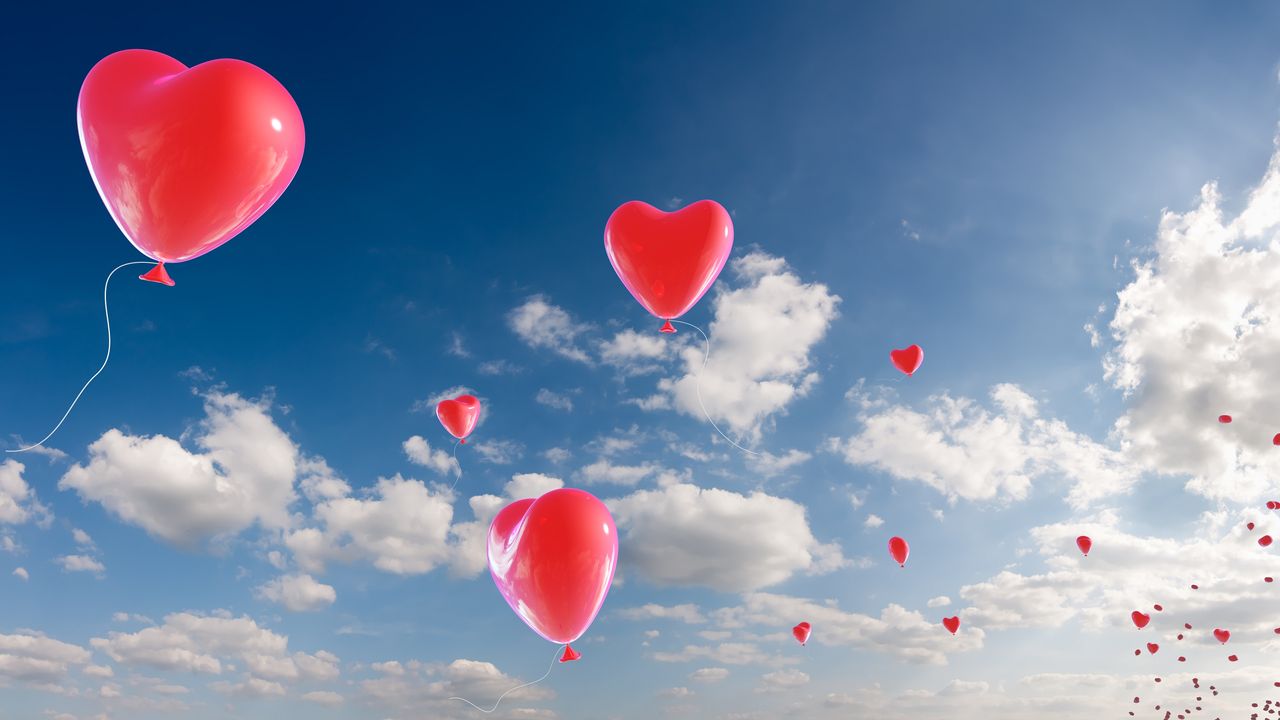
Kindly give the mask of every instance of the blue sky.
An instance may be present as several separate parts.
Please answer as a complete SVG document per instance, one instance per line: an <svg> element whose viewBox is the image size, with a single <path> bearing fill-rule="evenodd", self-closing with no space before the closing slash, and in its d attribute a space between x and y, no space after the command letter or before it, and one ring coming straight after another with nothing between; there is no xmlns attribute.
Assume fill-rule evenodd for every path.
<svg viewBox="0 0 1280 720"><path fill-rule="evenodd" d="M475 718L477 713L442 699L459 692L487 706L508 686L539 676L553 651L506 608L474 551L489 516L511 498L566 483L609 501L622 533L621 579L582 645L583 661L555 669L542 691L510 696L497 716L579 718L920 716L1089 718L1190 695L1182 670L1220 679L1219 713L1237 710L1273 691L1275 598L1257 578L1280 570L1242 523L1280 530L1260 506L1275 497L1277 308L1280 179L1272 166L1280 108L1278 8L1268 3L960 4L897 3L583 5L553 9L364 6L341 13L228 4L196 11L12 9L1 32L0 199L7 262L0 266L0 434L11 448L43 436L102 355L101 280L114 265L138 258L99 203L76 141L74 102L82 77L102 55L131 46L159 50L190 64L220 57L243 58L271 72L296 98L307 126L307 154L288 193L247 232L208 256L170 267L175 289L124 280L111 289L117 337L112 363L43 453L0 470L0 718ZM702 352L691 332L663 337L609 268L600 237L612 208L633 198L672 208L711 197L733 212L737 245L719 284L685 319L710 330L714 350L703 390L713 417L770 459L758 463L718 441L690 395ZM474 390L487 406L454 492L446 434L424 405L458 387ZM1197 634L1181 667L1172 630L1232 626L1240 664ZM1163 651L1143 658L1127 613L1156 603ZM888 350L912 343L926 348L923 371L904 381L887 362ZM884 543L896 533L913 543L907 570L890 563ZM813 642L799 649L787 630L802 619L814 623ZM1082 564L1071 541L1083 531L1095 536L1095 554ZM950 614L964 621L956 638L939 625Z"/></svg>

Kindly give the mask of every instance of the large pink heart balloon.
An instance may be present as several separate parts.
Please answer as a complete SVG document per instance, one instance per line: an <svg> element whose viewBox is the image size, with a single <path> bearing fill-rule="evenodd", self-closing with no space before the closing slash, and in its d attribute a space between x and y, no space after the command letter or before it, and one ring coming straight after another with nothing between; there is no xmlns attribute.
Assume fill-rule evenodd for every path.
<svg viewBox="0 0 1280 720"><path fill-rule="evenodd" d="M566 644L576 640L586 631L600 610L611 585L618 556L617 531L611 515L605 505L589 493L579 489L563 488L548 492L536 499L526 499L513 502L498 513L489 529L487 547L489 568L495 584L508 604L525 623L542 637L557 644Z"/></svg>
<svg viewBox="0 0 1280 720"><path fill-rule="evenodd" d="M270 75L250 63L229 59L214 60L190 68L168 55L146 50L125 50L109 55L95 65L84 80L79 96L77 116L82 149L100 196L117 225L139 251L162 264L193 259L225 243L249 226L281 196L298 170L304 149L304 130L300 112L287 90ZM153 280L167 279L161 267Z"/></svg>

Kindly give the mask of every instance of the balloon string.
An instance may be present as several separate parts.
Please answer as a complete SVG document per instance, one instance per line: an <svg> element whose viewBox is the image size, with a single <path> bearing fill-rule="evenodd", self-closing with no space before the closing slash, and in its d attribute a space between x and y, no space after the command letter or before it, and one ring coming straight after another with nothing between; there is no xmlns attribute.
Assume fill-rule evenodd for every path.
<svg viewBox="0 0 1280 720"><path fill-rule="evenodd" d="M451 486L451 491L455 488L461 476L462 472L459 462L456 457L457 449L462 439L456 439L454 444L452 453L453 461L457 469L454 483Z"/></svg>
<svg viewBox="0 0 1280 720"><path fill-rule="evenodd" d="M543 676L536 680L519 685L508 690L502 694L492 708L486 710L480 707L469 700L459 697L450 697L449 700L458 700L467 703L482 713L489 714L493 713L498 707L503 699L509 694L515 691L540 683L548 677L554 668L558 657L564 646L558 646L550 664Z"/></svg>
<svg viewBox="0 0 1280 720"><path fill-rule="evenodd" d="M727 436L717 425L706 410L700 390L701 378L709 359L710 348L709 337L701 328L688 322L672 319L671 322L687 326L696 330L703 336L706 346L703 363L698 375L696 386L696 391L699 404L707 420L712 426L729 444L742 451L754 456L760 456L761 453L744 448Z"/></svg>
<svg viewBox="0 0 1280 720"><path fill-rule="evenodd" d="M118 266L109 273L104 283L103 294L103 305L107 336L107 346L106 355L99 369L88 379L75 397L58 423L45 437L35 444L15 450L6 450L5 453L16 453L25 452L41 446L58 431L89 386L105 369L110 359L112 344L111 326L108 301L108 291L111 280L115 273L125 267L132 265L153 265L155 261L131 261Z"/></svg>

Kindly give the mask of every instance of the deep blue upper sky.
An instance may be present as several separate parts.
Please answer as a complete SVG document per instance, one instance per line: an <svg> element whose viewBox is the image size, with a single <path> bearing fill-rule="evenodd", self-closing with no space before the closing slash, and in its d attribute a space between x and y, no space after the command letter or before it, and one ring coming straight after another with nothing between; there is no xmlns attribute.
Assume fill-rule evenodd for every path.
<svg viewBox="0 0 1280 720"><path fill-rule="evenodd" d="M996 382L1018 383L1078 431L1103 440L1122 400L1102 383L1099 356L1082 329L1129 279L1128 263L1154 235L1161 208L1189 206L1203 182L1218 179L1232 210L1266 168L1280 111L1277 71L1280 7L1273 3L654 2L629 4L437 4L291 8L272 3L144 7L129 3L78 10L29 3L4 10L0 33L0 438L42 437L102 356L101 281L114 265L138 258L97 199L76 139L75 98L84 75L100 57L127 47L160 50L190 65L227 56L263 67L290 89L306 120L307 150L297 177L277 205L239 237L209 255L170 268L176 288L119 280L110 297L117 333L114 360L51 444L83 462L86 446L110 428L176 437L203 413L182 370L198 365L234 393L275 396L278 422L307 453L321 455L357 488L409 467L399 446L411 434L442 442L435 419L412 405L445 388L466 384L495 401L482 432L523 443L527 457L512 467L468 463L468 493L498 492L513 472L554 472L536 453L553 446L580 447L616 427L666 428L696 443L707 440L701 420L624 405L618 379L527 348L506 328L506 313L536 293L598 328L656 330L610 270L600 239L609 212L631 198L667 207L713 197L734 213L738 257L753 247L785 259L805 282L822 282L842 298L839 317L813 359L823 384L790 406L762 447L806 449L857 427L843 394L860 377L887 379L886 349L916 342L927 347L927 381L897 388L906 403L943 391L981 399ZM66 552L66 524L87 529L103 549L108 577L61 576L40 593L0 594L0 633L29 626L81 645L107 631L110 613L229 609L268 618L272 610L234 580L249 551L211 556L172 549L55 486L65 468L29 456L27 479L60 519L52 531L22 530L27 563L55 576L45 557ZM543 646L524 636L514 649L488 623L510 619L487 580L463 583L443 575L392 579L364 568L332 570L340 602L328 615L288 616L277 627L303 648L330 647L345 660L488 658L521 677L535 677ZM923 600L997 573L1011 554L982 557L979 548L1064 516L1056 496L1034 493L1020 510L956 516L945 536L932 524L916 534L978 556L963 573L939 560L940 589L854 593L857 574L821 581L801 576L785 589L875 614L888 600L924 610ZM836 487L877 487L896 498L884 479L819 452L787 495L809 506L816 536L881 560L883 537L864 534ZM437 610L450 620L421 619L403 638L334 638L334 628L373 615L395 624ZM618 608L651 602L725 604L710 592L656 590L631 576ZM878 514L902 526L943 500L913 487ZM585 388L572 414L551 414L532 399L539 388ZM565 682L559 697L602 699L618 689ZM504 358L524 371L485 377L476 364ZM706 299L685 319L705 325L711 308ZM456 332L471 357L448 353ZM1104 386L1096 403L1082 392L1088 384ZM474 618L457 618L475 602L486 603ZM32 713L51 703L27 698Z"/></svg>

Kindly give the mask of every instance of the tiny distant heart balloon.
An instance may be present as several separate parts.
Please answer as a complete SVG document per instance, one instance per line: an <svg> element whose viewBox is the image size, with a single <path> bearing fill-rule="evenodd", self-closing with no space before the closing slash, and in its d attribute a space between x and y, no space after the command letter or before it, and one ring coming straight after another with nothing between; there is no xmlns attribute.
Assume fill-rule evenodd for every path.
<svg viewBox="0 0 1280 720"><path fill-rule="evenodd" d="M1087 557L1093 544L1089 536L1081 535L1076 540L1077 547L1083 555Z"/></svg>
<svg viewBox="0 0 1280 720"><path fill-rule="evenodd" d="M1148 624L1150 620L1150 615L1137 611L1133 611L1131 614L1131 619L1134 625L1139 629L1145 628Z"/></svg>
<svg viewBox="0 0 1280 720"><path fill-rule="evenodd" d="M669 320L682 316L709 290L727 261L733 246L733 223L728 213L717 201L701 200L677 211L668 213L640 201L627 202L616 209L607 221L604 237L605 248L611 264L624 285L638 302L650 313L667 321L662 328L662 332L676 332Z"/></svg>
<svg viewBox="0 0 1280 720"><path fill-rule="evenodd" d="M900 566L904 566L909 556L909 546L906 540L900 537L895 536L890 539L888 546L892 557Z"/></svg>
<svg viewBox="0 0 1280 720"><path fill-rule="evenodd" d="M1225 644L1229 641L1231 633L1227 630L1221 629L1216 629L1212 632L1214 636L1221 644Z"/></svg>
<svg viewBox="0 0 1280 720"><path fill-rule="evenodd" d="M952 634L956 634L960 625L960 620L957 615L952 617L942 619L943 626Z"/></svg>
<svg viewBox="0 0 1280 720"><path fill-rule="evenodd" d="M305 135L301 114L287 90L269 74L247 62L230 59L212 60L190 68L170 56L147 50L124 50L107 56L92 68L82 84L77 107L77 119L82 149L92 177L106 208L122 232L139 251L161 264L143 278L172 285L161 265L190 260L213 250L244 230L276 202L295 176L303 155Z"/></svg>
<svg viewBox="0 0 1280 720"><path fill-rule="evenodd" d="M496 586L513 611L541 637L558 644L568 644L582 636L599 612L610 588L618 557L617 531L612 517L605 505L589 493L579 489L564 488L551 491L535 499L524 499L512 503L500 511L491 523L487 539L488 566Z"/></svg>
<svg viewBox="0 0 1280 720"><path fill-rule="evenodd" d="M907 375L912 376L922 365L924 352L921 347L913 344L904 349L895 349L891 351L890 356L892 362L897 369Z"/></svg>
<svg viewBox="0 0 1280 720"><path fill-rule="evenodd" d="M439 402L436 409L437 417L448 432L456 438L463 442L473 431L478 421L481 410L481 405L478 399L471 395L467 394L451 399L447 399Z"/></svg>
<svg viewBox="0 0 1280 720"><path fill-rule="evenodd" d="M1218 419L1220 423L1225 424L1230 424L1233 419L1231 415L1227 414L1222 414L1224 415L1220 415Z"/></svg>
<svg viewBox="0 0 1280 720"><path fill-rule="evenodd" d="M1269 535L1264 535L1258 539L1258 544L1262 547L1267 547L1271 545L1273 541L1272 537Z"/></svg>
<svg viewBox="0 0 1280 720"><path fill-rule="evenodd" d="M811 624L807 622L802 622L793 627L792 632L794 637L802 646L806 644L811 634Z"/></svg>
<svg viewBox="0 0 1280 720"><path fill-rule="evenodd" d="M1155 654L1159 649L1159 645L1155 643L1147 643L1146 647L1150 654Z"/></svg>

